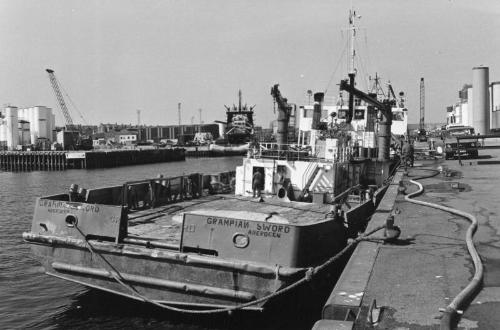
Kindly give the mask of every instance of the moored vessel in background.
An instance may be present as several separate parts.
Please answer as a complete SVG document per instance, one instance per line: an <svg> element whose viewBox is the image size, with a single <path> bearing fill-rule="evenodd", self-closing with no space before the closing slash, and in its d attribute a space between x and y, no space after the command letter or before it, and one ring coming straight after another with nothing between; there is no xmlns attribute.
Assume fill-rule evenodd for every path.
<svg viewBox="0 0 500 330"><path fill-rule="evenodd" d="M245 154L254 138L254 120L253 118L255 105L251 106L242 103L242 91L238 90L238 106L234 105L230 106L225 105L226 111L226 121L216 121L219 125L220 139L217 140L209 146L209 150L216 153L234 154Z"/></svg>

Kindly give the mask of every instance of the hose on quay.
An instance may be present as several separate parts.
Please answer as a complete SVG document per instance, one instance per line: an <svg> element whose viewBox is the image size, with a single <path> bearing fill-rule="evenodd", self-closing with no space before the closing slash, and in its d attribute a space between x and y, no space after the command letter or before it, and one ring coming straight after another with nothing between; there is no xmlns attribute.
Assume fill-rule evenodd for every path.
<svg viewBox="0 0 500 330"><path fill-rule="evenodd" d="M445 309L440 323L440 329L445 330L452 329L454 320L458 315L459 308L464 306L464 305L473 295L481 287L483 275L483 265L474 245L473 236L477 229L478 225L477 219L471 214L459 210L433 203L417 200L413 198L423 193L424 189L422 184L415 180L419 180L436 176L441 172L437 170L427 169L422 169L420 170L432 171L433 174L426 176L421 176L409 181L419 187L418 191L409 194L405 196L405 200L412 203L442 210L468 219L471 223L466 232L466 242L469 253L474 263L475 271L473 278L469 283L452 301Z"/></svg>
<svg viewBox="0 0 500 330"><path fill-rule="evenodd" d="M104 264L105 268L117 282L129 291L137 298L145 302L170 311L189 314L205 314L228 313L255 305L256 305L284 294L296 288L300 285L304 283L312 280L313 276L335 262L361 241L368 240L370 236L387 226L381 225L366 233L361 235L352 241L339 252L330 258L322 264L318 266L305 269L305 273L302 278L280 290L255 300L234 306L221 308L200 310L174 307L169 305L159 303L141 294L134 288L131 285L127 284L120 274L99 252L95 251L86 236L76 224L75 227L85 240L87 248L93 256L97 255Z"/></svg>

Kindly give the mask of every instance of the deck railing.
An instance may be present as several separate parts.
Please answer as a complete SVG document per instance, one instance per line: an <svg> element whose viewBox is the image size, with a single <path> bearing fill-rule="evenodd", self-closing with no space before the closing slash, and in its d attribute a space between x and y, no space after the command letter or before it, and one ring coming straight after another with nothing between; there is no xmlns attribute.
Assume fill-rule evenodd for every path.
<svg viewBox="0 0 500 330"><path fill-rule="evenodd" d="M336 148L336 151L332 158L325 158L325 152L319 153L318 150L313 154L311 147L309 146L293 144L280 145L276 143L260 143L260 145L249 149L249 157L256 158L269 158L283 160L301 160L306 161L335 162L345 162L352 159L353 151L353 147L340 147Z"/></svg>

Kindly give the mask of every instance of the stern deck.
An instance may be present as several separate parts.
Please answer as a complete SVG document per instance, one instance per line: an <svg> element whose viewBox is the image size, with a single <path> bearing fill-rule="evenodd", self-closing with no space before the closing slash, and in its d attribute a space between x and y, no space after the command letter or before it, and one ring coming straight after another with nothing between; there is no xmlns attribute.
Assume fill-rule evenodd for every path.
<svg viewBox="0 0 500 330"><path fill-rule="evenodd" d="M257 220L270 222L287 223L295 225L307 225L325 220L325 216L330 210L331 206L326 204L320 204L296 202L285 202L272 197L265 197L263 202L259 202L257 198L229 195L211 195L199 198L156 207L151 209L133 210L128 215L128 233L127 237L132 238L150 239L163 241L170 244L179 245L181 237L183 214L187 212L195 212L201 214L212 215L216 214L248 220Z"/></svg>

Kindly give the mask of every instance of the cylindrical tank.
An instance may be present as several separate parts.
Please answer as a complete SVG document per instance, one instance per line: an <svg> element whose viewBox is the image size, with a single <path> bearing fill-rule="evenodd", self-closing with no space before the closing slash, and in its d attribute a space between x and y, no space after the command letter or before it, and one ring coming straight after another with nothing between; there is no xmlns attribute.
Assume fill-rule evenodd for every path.
<svg viewBox="0 0 500 330"><path fill-rule="evenodd" d="M7 134L6 139L6 143L8 150L16 150L19 143L18 124L18 111L17 107L9 106L5 108L5 117Z"/></svg>
<svg viewBox="0 0 500 330"><path fill-rule="evenodd" d="M488 67L484 67L473 67L473 72L473 126L476 132L480 134L488 134L490 129L490 117L489 113L490 109L489 104L489 71Z"/></svg>
<svg viewBox="0 0 500 330"><path fill-rule="evenodd" d="M55 120L55 115L52 111L51 114L52 117L51 122L51 141L56 141L56 136L55 127L56 129Z"/></svg>
<svg viewBox="0 0 500 330"><path fill-rule="evenodd" d="M4 119L0 118L0 149L1 151L6 142L6 122Z"/></svg>
<svg viewBox="0 0 500 330"><path fill-rule="evenodd" d="M473 88L471 87L467 89L467 103L463 103L462 106L462 124L466 126L473 126Z"/></svg>
<svg viewBox="0 0 500 330"><path fill-rule="evenodd" d="M27 113L27 117L29 122L30 122L30 129L31 143L34 144L36 143L36 137L35 133L36 131L36 127L34 115L34 108L32 107L26 109Z"/></svg>
<svg viewBox="0 0 500 330"><path fill-rule="evenodd" d="M48 127L48 111L46 107L42 106L38 106L34 108L38 109L36 111L38 114L38 129L39 129L38 133L38 137L43 138L49 138L48 131L47 133Z"/></svg>
<svg viewBox="0 0 500 330"><path fill-rule="evenodd" d="M490 90L490 96L492 115L491 129L498 130L500 129L500 81L495 82L491 83Z"/></svg>
<svg viewBox="0 0 500 330"><path fill-rule="evenodd" d="M35 142L37 138L40 137L40 107L33 107L33 113L34 127L34 131L33 131L30 133L35 136Z"/></svg>
<svg viewBox="0 0 500 330"><path fill-rule="evenodd" d="M22 145L26 145L30 144L30 131L29 126L30 128L30 123L27 121L23 119L19 119L18 121L18 125L19 143Z"/></svg>

